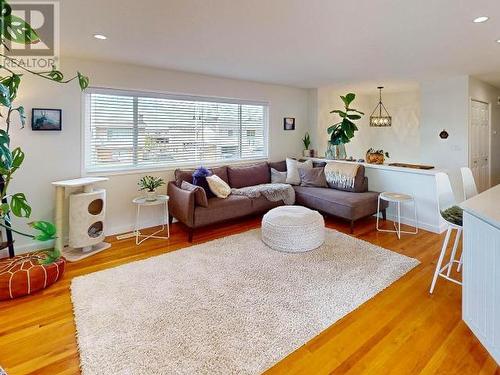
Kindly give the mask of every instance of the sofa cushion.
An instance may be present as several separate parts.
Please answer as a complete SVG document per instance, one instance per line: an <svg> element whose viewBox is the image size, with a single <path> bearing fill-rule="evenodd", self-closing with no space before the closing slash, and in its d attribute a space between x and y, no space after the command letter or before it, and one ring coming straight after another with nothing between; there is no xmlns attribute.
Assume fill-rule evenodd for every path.
<svg viewBox="0 0 500 375"><path fill-rule="evenodd" d="M209 188L213 194L217 197L222 198L226 198L230 195L231 191L231 189L229 185L218 176L214 174L215 175L207 176L206 178Z"/></svg>
<svg viewBox="0 0 500 375"><path fill-rule="evenodd" d="M286 183L293 185L299 185L300 181L299 168L311 168L313 167L313 163L311 160L307 160L303 162L300 162L296 160L291 158L287 158L286 160L287 172L287 176Z"/></svg>
<svg viewBox="0 0 500 375"><path fill-rule="evenodd" d="M274 162L270 162L269 165L270 168L274 168L276 170L280 172L285 172L287 171L286 164L286 160L282 160L284 161Z"/></svg>
<svg viewBox="0 0 500 375"><path fill-rule="evenodd" d="M320 167L316 168L299 168L299 171L301 182L300 186L321 187L328 187L325 174L324 172L324 168Z"/></svg>
<svg viewBox="0 0 500 375"><path fill-rule="evenodd" d="M271 174L271 183L286 183L287 172L285 171L279 171L273 168L270 168Z"/></svg>
<svg viewBox="0 0 500 375"><path fill-rule="evenodd" d="M377 210L377 201L379 192L363 192L361 193L349 192L328 188L307 187L297 186L294 188L296 192L296 204L302 205L310 208L319 210L328 214L344 218L350 220L356 220L363 217L375 214ZM381 209L387 208L387 202L381 201Z"/></svg>
<svg viewBox="0 0 500 375"><path fill-rule="evenodd" d="M227 172L229 184L232 188L240 188L257 185L261 184L270 183L271 177L269 166L267 162L260 163L248 166L231 166L227 167Z"/></svg>
<svg viewBox="0 0 500 375"><path fill-rule="evenodd" d="M175 169L174 174L175 182L178 187L181 187L182 181L186 181L192 184L193 180L193 174L196 169ZM212 173L218 176L228 184L227 166L219 167L208 168Z"/></svg>
<svg viewBox="0 0 500 375"><path fill-rule="evenodd" d="M251 200L249 197L234 195L230 195L224 199L215 197L208 199L208 207L203 207L199 206L195 207L194 218L194 226L199 227L231 219L248 215L253 212Z"/></svg>
<svg viewBox="0 0 500 375"><path fill-rule="evenodd" d="M195 197L195 201L196 205L199 205L204 207L208 207L208 199L205 191L202 187L194 185L186 181L182 181L181 185L181 189L189 191L194 191Z"/></svg>
<svg viewBox="0 0 500 375"><path fill-rule="evenodd" d="M339 184L331 183L332 182L329 183L330 187L337 190L341 190L351 192L366 192L368 189L367 180L365 183L365 168L363 165L359 165L354 181L354 186L352 187L344 187Z"/></svg>

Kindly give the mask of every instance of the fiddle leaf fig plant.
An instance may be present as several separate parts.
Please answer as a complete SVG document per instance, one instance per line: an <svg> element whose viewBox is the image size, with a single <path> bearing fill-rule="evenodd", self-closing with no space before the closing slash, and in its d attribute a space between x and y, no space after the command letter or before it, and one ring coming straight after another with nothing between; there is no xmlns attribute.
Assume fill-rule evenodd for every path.
<svg viewBox="0 0 500 375"><path fill-rule="evenodd" d="M364 113L356 109L350 107L356 96L354 93L349 93L344 96L340 96L344 104L344 108L342 109L333 110L329 113L340 115L341 121L330 126L327 130L330 135L330 143L334 145L349 143L350 139L354 137L354 132L358 130L358 129L354 121L361 119L361 118Z"/></svg>
<svg viewBox="0 0 500 375"><path fill-rule="evenodd" d="M9 186L15 172L22 166L25 156L21 148L17 147L12 150L9 132L15 114L22 129L26 122L25 110L23 106L14 104L22 81L23 74L28 74L57 83L64 84L77 80L82 91L89 86L89 78L79 72L73 77L66 79L63 73L53 66L51 70L39 72L31 69L19 63L14 59L8 56L8 47L6 41L14 43L27 45L37 43L41 41L40 37L28 22L13 14L11 7L6 0L0 0L0 43L4 48L0 56L7 64L0 65L0 116L3 120L4 129L0 129L0 225L9 231L40 241L46 241L55 239L56 229L52 223L45 221L33 221L27 224L37 233L27 233L12 227L10 214L22 218L31 218L32 209L25 194L21 192L9 193ZM59 259L61 255L59 251L54 249L46 251L46 258L42 261L49 264Z"/></svg>

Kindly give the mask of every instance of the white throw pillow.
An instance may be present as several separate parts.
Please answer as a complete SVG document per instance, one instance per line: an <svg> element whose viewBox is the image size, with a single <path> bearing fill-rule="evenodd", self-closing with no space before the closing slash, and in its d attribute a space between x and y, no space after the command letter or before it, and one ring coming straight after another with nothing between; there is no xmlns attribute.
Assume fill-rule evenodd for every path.
<svg viewBox="0 0 500 375"><path fill-rule="evenodd" d="M207 176L206 179L210 189L214 195L220 198L226 198L230 195L231 191L231 189L229 185L217 175L210 175L212 176Z"/></svg>
<svg viewBox="0 0 500 375"><path fill-rule="evenodd" d="M300 185L301 181L299 172L299 168L309 169L313 168L313 164L312 160L307 160L304 162L300 162L294 159L288 158L286 160L287 170L287 174L286 183L293 185Z"/></svg>
<svg viewBox="0 0 500 375"><path fill-rule="evenodd" d="M271 168L271 183L286 183L287 173L288 172L281 172L273 168Z"/></svg>

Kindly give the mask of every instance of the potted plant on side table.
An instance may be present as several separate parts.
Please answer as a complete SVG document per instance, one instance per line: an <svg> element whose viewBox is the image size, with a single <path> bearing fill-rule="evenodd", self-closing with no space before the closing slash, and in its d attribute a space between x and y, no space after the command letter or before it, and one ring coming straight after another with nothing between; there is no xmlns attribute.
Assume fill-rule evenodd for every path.
<svg viewBox="0 0 500 375"><path fill-rule="evenodd" d="M157 197L156 189L165 184L164 180L162 178L151 176L144 176L138 181L139 191L145 191L146 197L145 196L146 201L151 202L156 201Z"/></svg>

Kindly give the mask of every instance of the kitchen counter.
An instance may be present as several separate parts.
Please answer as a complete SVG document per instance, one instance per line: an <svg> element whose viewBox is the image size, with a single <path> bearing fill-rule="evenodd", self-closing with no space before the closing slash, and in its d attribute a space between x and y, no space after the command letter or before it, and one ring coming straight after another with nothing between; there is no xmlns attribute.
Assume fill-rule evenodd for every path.
<svg viewBox="0 0 500 375"><path fill-rule="evenodd" d="M460 204L464 210L463 221L463 269L462 316L464 321L496 361L500 364L500 184Z"/></svg>
<svg viewBox="0 0 500 375"><path fill-rule="evenodd" d="M483 220L498 229L500 229L500 184L499 184L474 197L467 200L460 205L467 212Z"/></svg>

